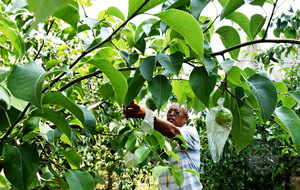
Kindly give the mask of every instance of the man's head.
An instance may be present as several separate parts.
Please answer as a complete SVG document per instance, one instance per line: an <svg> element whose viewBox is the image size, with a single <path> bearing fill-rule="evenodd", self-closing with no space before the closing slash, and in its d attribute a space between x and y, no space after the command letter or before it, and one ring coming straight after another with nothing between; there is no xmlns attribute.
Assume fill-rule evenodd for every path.
<svg viewBox="0 0 300 190"><path fill-rule="evenodd" d="M186 105L182 105L180 108L179 105L176 101L176 103L173 103L170 107L167 114L167 121L168 121L175 125L175 126L182 127L188 120L189 119L188 112Z"/></svg>

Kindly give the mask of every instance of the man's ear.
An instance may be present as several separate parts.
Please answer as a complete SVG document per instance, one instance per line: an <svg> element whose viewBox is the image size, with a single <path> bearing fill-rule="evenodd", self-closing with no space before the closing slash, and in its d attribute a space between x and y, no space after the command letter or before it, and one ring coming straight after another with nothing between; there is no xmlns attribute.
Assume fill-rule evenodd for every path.
<svg viewBox="0 0 300 190"><path fill-rule="evenodd" d="M189 118L188 114L186 117L185 115L186 121L187 122Z"/></svg>

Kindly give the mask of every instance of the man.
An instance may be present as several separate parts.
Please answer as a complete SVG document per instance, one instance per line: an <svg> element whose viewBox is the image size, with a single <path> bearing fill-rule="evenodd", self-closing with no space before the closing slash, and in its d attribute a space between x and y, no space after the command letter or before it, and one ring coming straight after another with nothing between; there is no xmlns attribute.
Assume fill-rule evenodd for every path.
<svg viewBox="0 0 300 190"><path fill-rule="evenodd" d="M154 118L154 129L158 131L169 138L173 138L177 135L181 135L186 142L188 149L187 151L180 151L176 154L179 156L180 162L178 162L173 156L170 162L172 165L180 167L182 170L186 169L190 169L194 170L199 173L200 167L200 155L199 151L200 147L200 143L198 133L195 128L186 125L189 118L187 109L186 105L179 107L179 104L176 102L171 105L167 113L167 120L162 119L157 117ZM197 175L184 171L184 182L182 186L182 190L202 189L202 185ZM181 189L175 182L173 175L168 173L165 171L160 175L159 180L159 189L161 190L168 189L172 190ZM145 110L142 106L132 103L127 108L124 112L126 118L146 118L145 115L146 115ZM178 150L181 147L177 147Z"/></svg>

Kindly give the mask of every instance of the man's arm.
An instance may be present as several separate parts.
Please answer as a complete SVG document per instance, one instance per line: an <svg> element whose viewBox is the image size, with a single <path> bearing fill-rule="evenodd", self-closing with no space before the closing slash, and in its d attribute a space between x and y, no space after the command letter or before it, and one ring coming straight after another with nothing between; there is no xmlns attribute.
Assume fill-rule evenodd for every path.
<svg viewBox="0 0 300 190"><path fill-rule="evenodd" d="M180 136L180 130L173 124L161 118L157 117L156 117L154 125L154 129L159 131L162 134L168 137L168 138L172 138L179 134ZM130 118L140 118L144 119L145 115L146 114L144 109L143 106L139 105L134 102L131 103L131 104L127 106L123 113L127 119Z"/></svg>

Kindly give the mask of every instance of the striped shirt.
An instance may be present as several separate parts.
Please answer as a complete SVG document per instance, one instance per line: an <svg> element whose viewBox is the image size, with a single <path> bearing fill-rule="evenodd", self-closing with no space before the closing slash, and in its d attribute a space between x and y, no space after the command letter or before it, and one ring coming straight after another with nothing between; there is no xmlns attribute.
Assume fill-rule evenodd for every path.
<svg viewBox="0 0 300 190"><path fill-rule="evenodd" d="M178 128L188 147L187 154L188 152L189 158L186 153L182 151L180 151L176 153L179 157L180 162L178 164L178 162L173 156L170 161L172 165L180 167L182 170L186 169L190 169L194 170L199 173L200 171L200 143L198 134L197 130L193 127L184 125L184 126ZM191 190L195 189L199 190L202 189L202 185L198 176L189 172L183 171L184 175L184 181L182 186L182 190ZM159 180L159 190L180 190L181 188L176 184L172 174L170 175L170 179L168 183L167 181L168 175L169 175L166 170L160 175Z"/></svg>

